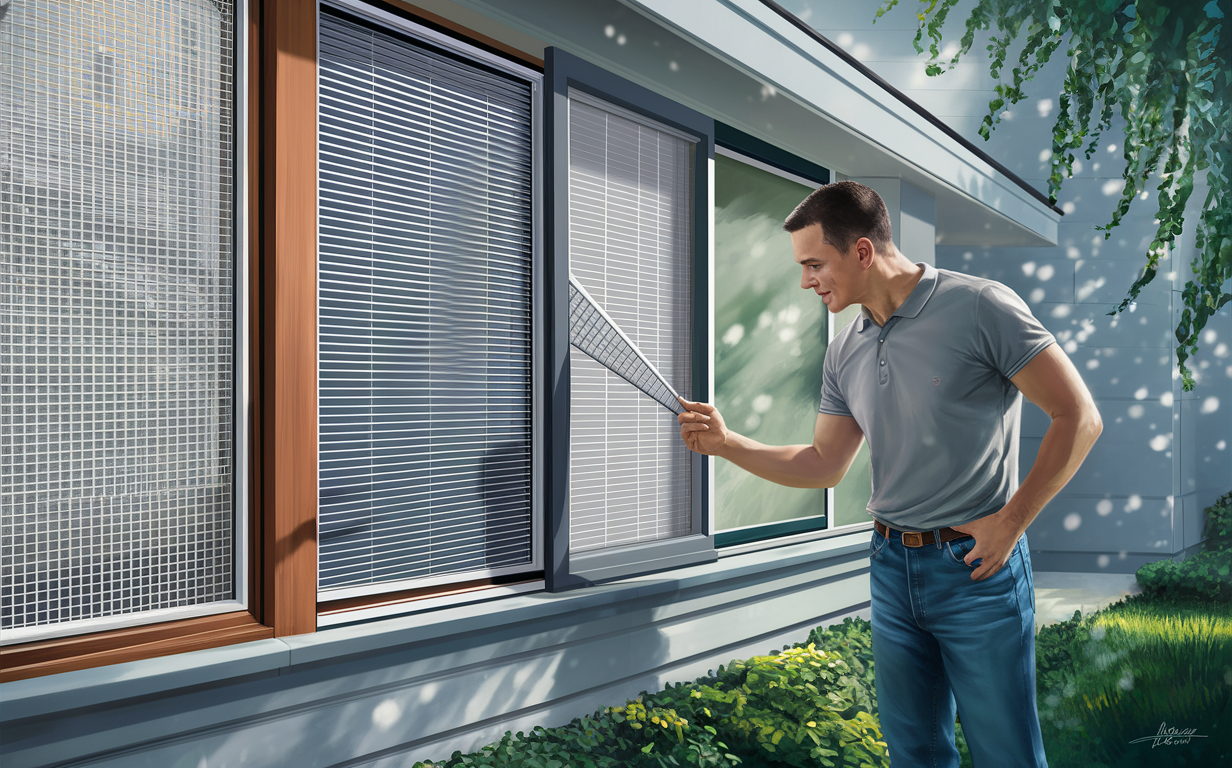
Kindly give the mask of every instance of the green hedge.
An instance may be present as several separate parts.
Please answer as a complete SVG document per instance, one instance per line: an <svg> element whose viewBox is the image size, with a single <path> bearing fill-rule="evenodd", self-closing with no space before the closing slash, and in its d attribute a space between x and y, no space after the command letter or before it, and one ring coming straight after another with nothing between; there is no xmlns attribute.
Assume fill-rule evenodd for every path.
<svg viewBox="0 0 1232 768"><path fill-rule="evenodd" d="M670 685L654 695L645 692L624 705L603 709L558 728L537 727L529 733L508 733L499 741L467 755L457 752L443 763L415 763L416 768L456 768L460 766L497 766L501 768L592 768L690 766L849 766L853 768L889 768L889 759L876 717L870 622L850 617L841 624L815 629L807 640L764 656L733 662L693 682Z"/></svg>
<svg viewBox="0 0 1232 768"><path fill-rule="evenodd" d="M1200 600L1225 601L1232 599L1232 491L1206 509L1205 540L1203 550L1181 561L1166 559L1147 564L1138 569L1136 576L1143 591L1154 596L1171 597L1188 597Z"/></svg>

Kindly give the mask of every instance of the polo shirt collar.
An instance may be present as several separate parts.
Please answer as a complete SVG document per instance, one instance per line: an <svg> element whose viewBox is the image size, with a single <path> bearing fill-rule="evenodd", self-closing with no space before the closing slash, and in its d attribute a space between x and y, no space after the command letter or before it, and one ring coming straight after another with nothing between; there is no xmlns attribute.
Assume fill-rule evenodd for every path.
<svg viewBox="0 0 1232 768"><path fill-rule="evenodd" d="M937 271L935 267L922 261L915 264L924 268L924 273L907 298L890 317L898 316L913 318L919 314L931 296L935 288L937 280ZM861 306L861 312L859 332L863 333L870 325L875 325L874 321L867 308Z"/></svg>

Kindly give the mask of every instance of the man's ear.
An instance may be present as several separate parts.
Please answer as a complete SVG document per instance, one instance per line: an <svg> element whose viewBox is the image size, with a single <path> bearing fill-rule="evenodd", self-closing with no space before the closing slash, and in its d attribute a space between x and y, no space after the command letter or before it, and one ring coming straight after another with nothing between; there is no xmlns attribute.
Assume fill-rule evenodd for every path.
<svg viewBox="0 0 1232 768"><path fill-rule="evenodd" d="M858 239L854 246L860 267L864 269L871 267L876 248L868 237L863 237Z"/></svg>

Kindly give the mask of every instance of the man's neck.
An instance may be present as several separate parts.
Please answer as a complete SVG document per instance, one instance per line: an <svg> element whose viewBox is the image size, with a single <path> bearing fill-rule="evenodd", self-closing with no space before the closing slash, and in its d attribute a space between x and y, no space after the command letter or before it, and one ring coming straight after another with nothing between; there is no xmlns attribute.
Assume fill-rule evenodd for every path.
<svg viewBox="0 0 1232 768"><path fill-rule="evenodd" d="M878 326L884 326L888 319L908 298L924 274L924 269L913 263L895 247L893 257L875 263L873 268L878 270L878 275L871 295L862 304Z"/></svg>

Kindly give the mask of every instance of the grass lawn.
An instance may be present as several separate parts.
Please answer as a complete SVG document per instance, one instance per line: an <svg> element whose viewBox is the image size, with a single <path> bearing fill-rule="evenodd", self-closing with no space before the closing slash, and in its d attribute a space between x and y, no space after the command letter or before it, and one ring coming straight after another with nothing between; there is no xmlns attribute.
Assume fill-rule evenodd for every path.
<svg viewBox="0 0 1232 768"><path fill-rule="evenodd" d="M1037 677L1041 725L1051 768L1115 766L1232 766L1232 604L1224 601L1154 597L1144 594L1131 596L1100 611L1043 628L1037 637ZM1188 738L1153 739L1161 730L1193 734Z"/></svg>

